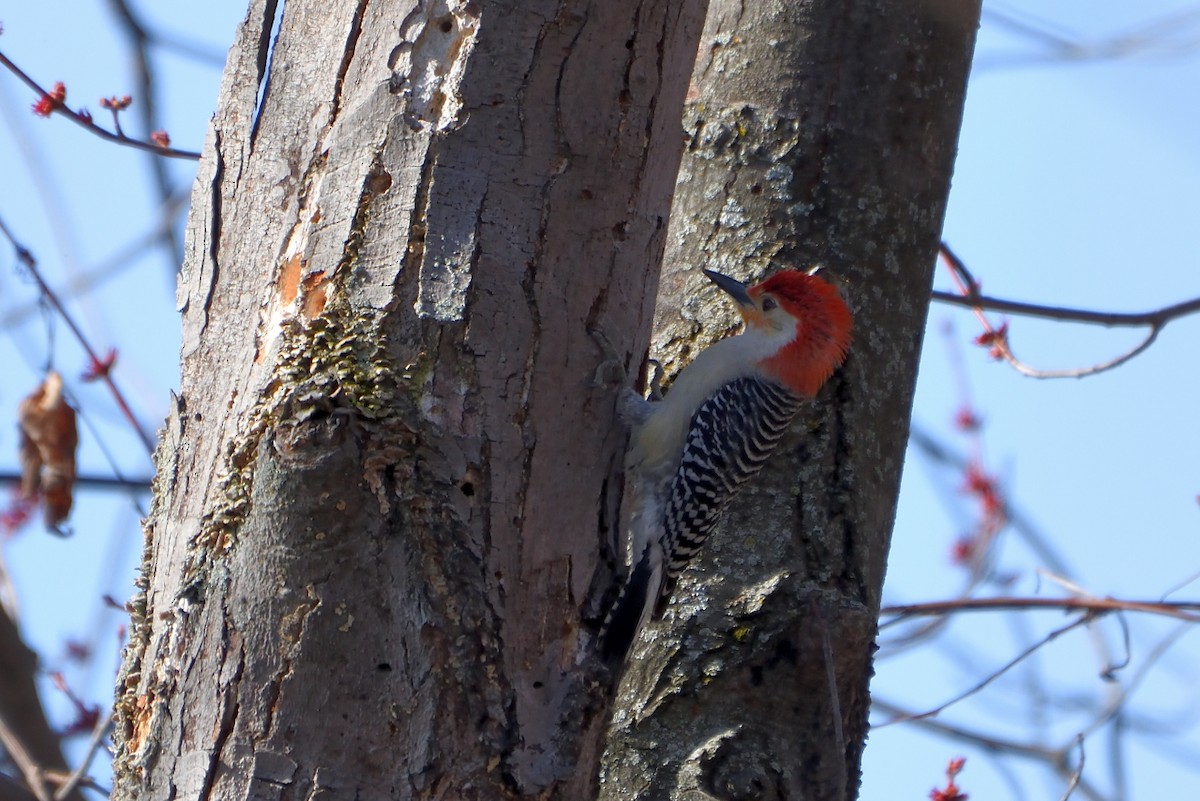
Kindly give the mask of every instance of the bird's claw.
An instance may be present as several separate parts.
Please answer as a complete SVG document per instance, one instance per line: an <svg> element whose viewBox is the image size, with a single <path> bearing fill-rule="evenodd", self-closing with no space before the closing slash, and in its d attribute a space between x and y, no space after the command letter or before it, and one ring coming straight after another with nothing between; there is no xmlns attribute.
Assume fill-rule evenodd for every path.
<svg viewBox="0 0 1200 801"><path fill-rule="evenodd" d="M622 386L626 383L627 373L624 361L604 333L598 329L591 328L587 330L603 354L604 359L597 367L593 375L592 385L596 387Z"/></svg>
<svg viewBox="0 0 1200 801"><path fill-rule="evenodd" d="M664 400L664 394L662 390L662 382L664 375L664 371L661 362L655 359L648 359L648 363L652 366L652 372L649 383L650 389L649 400L653 402L658 402Z"/></svg>

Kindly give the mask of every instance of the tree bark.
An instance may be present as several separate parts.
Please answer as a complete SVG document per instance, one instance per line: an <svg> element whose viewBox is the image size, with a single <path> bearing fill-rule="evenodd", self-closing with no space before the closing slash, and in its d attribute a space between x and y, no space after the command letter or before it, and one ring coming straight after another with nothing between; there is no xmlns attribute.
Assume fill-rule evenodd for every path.
<svg viewBox="0 0 1200 801"><path fill-rule="evenodd" d="M611 696L582 620L618 490L612 480L623 443L612 423L613 394L589 383L600 356L586 334L590 325L618 333L621 344L646 341L681 140L679 116L703 16L701 1L457 2L254 0L230 56L194 192L179 299L184 331L181 387L159 447L155 504L146 526L145 570L119 687L114 799L592 798Z"/></svg>
<svg viewBox="0 0 1200 801"><path fill-rule="evenodd" d="M855 340L848 363L807 409L755 485L740 497L678 588L664 621L648 631L634 648L605 762L602 799L844 799L856 797L869 708L868 687L881 589L904 456L915 376L980 6L955 0L742 3L713 0L684 116L689 139L677 189L652 350L671 373L697 349L731 329L731 310L695 268L704 266L751 280L779 267L823 266L842 287L855 313Z"/></svg>

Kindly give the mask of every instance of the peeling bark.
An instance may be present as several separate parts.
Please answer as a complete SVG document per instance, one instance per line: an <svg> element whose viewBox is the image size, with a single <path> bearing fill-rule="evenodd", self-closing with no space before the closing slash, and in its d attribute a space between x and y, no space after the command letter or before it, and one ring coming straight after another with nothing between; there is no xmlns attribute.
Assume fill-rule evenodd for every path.
<svg viewBox="0 0 1200 801"><path fill-rule="evenodd" d="M756 481L732 506L692 570L685 574L662 623L652 627L635 647L622 687L604 768L603 799L846 799L856 797L869 707L869 681L878 609L905 448L917 364L980 6L954 0L736 3L713 0L683 120L689 136L675 201L652 352L672 373L709 340L723 336L733 323L727 305L696 271L701 265L750 280L778 267L824 266L841 285L855 313L855 339L847 366L826 385Z"/></svg>
<svg viewBox="0 0 1200 801"><path fill-rule="evenodd" d="M587 327L607 329L629 353L646 340L681 140L679 114L703 14L701 2L336 2L254 0L230 56L194 192L178 298L184 332L181 388L159 446L155 504L146 526L145 570L119 687L114 799L592 798L611 696L583 619L606 531L599 530L623 442L612 424L612 392L590 386L598 358ZM273 49L269 37L276 14L283 14Z"/></svg>

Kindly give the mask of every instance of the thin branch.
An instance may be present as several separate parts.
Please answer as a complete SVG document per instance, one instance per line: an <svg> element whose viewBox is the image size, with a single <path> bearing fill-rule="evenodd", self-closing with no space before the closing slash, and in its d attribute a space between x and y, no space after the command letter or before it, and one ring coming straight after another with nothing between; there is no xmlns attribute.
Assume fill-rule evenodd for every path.
<svg viewBox="0 0 1200 801"><path fill-rule="evenodd" d="M154 75L150 51L151 37L146 27L125 0L109 0L109 5L118 22L129 38L135 77L137 83L136 94L139 100L137 106L145 131L159 130ZM172 183L165 161L152 159L150 165L158 190L160 201L165 204L173 193ZM169 248L174 265L181 263L183 258L182 245L174 227L167 227L162 239Z"/></svg>
<svg viewBox="0 0 1200 801"><path fill-rule="evenodd" d="M99 717L92 731L86 752L76 768L66 778L54 795L54 801L63 801L80 785L111 724L111 712L107 712Z"/></svg>
<svg viewBox="0 0 1200 801"><path fill-rule="evenodd" d="M195 41L176 33L157 29L149 30L150 38L157 47L183 57L189 58L204 65L220 70L225 64L227 53L218 47L212 47L201 42Z"/></svg>
<svg viewBox="0 0 1200 801"><path fill-rule="evenodd" d="M1066 307L1050 306L1009 300L978 294L963 295L934 289L931 295L934 300L949 304L973 309L978 308L1058 321L1098 325L1108 327L1138 327L1157 326L1162 327L1173 319L1200 312L1200 297L1164 307L1144 312L1123 313L1119 312L1105 312Z"/></svg>
<svg viewBox="0 0 1200 801"><path fill-rule="evenodd" d="M1097 718L1080 735L1088 735L1099 731L1103 726L1116 718L1126 708L1130 698L1140 687L1151 671L1162 659L1168 650L1181 639L1183 635L1192 630L1189 625L1181 624L1156 644L1149 652L1132 678L1125 684L1100 713Z"/></svg>
<svg viewBox="0 0 1200 801"><path fill-rule="evenodd" d="M1009 611L1035 609L1046 609L1088 612L1091 616L1116 612L1139 612L1166 616L1192 623L1200 623L1200 601L1182 602L1140 601L1105 598L1083 598L1077 597L1047 598L993 597L962 599L916 604L884 606L880 611L881 615L895 615L896 619L880 624L881 628L909 617L937 615L971 611Z"/></svg>
<svg viewBox="0 0 1200 801"><path fill-rule="evenodd" d="M1015 756L1049 764L1059 773L1064 773L1062 757L1063 749L1054 749L1040 745L1010 740L942 720L923 718L897 705L876 697L871 700L874 708L959 743L966 742L991 753ZM1091 800L1098 801L1106 797L1098 789L1080 777L1076 788Z"/></svg>
<svg viewBox="0 0 1200 801"><path fill-rule="evenodd" d="M936 291L932 293L933 299L973 309L985 330L979 341L990 346L993 355L1006 361L1021 374L1038 379L1087 377L1116 368L1142 353L1152 345L1163 328L1173 319L1200 312L1200 297L1147 312L1137 313L1110 313L1024 303L982 296L976 281L963 261L943 242L939 252L948 265L959 288L959 294ZM1041 370L1030 366L1016 357L1009 342L1006 326L994 328L982 312L986 309L1058 320L1110 326L1126 326L1145 327L1149 329L1144 339L1132 349L1110 360L1087 367L1061 370Z"/></svg>
<svg viewBox="0 0 1200 801"><path fill-rule="evenodd" d="M1081 733L1076 736L1075 744L1078 748L1079 754L1079 758L1075 769L1071 772L1068 784L1060 801L1067 801L1079 785L1082 778L1082 774L1086 761L1086 757L1084 747L1084 735ZM1066 755L1064 752L1063 757L1064 764L1066 759Z"/></svg>
<svg viewBox="0 0 1200 801"><path fill-rule="evenodd" d="M1200 572L1196 572L1164 591L1162 598L1162 600L1179 591L1200 579Z"/></svg>
<svg viewBox="0 0 1200 801"><path fill-rule="evenodd" d="M130 478L99 476L77 476L74 482L75 488L84 488L100 490L119 490L143 493L151 491L151 481L147 478ZM22 477L17 474L9 472L0 472L0 485L11 484L20 484Z"/></svg>
<svg viewBox="0 0 1200 801"><path fill-rule="evenodd" d="M1053 753L1049 748L1006 739L980 730L973 730L947 721L924 718L913 712L881 698L872 697L872 707L881 712L892 715L894 719L912 723L955 740L963 741L990 752L1014 755L1044 761L1050 759Z"/></svg>
<svg viewBox="0 0 1200 801"><path fill-rule="evenodd" d="M34 279L43 295L65 322L82 346L93 364L101 364L102 361L78 325L66 310L40 273L35 259L29 250L19 243L2 218L0 218L0 231L11 243L18 259ZM105 382L121 411L141 440L148 454L153 455L154 447L153 439L138 422L126 400L112 378L110 370L99 371L99 378Z"/></svg>
<svg viewBox="0 0 1200 801"><path fill-rule="evenodd" d="M78 418L89 431L108 464L114 478L124 484L128 484L128 480L115 454L89 413L84 413L81 403L74 403L79 408ZM147 512L143 509L136 492L131 492L129 498L133 506L138 512L140 518L146 517Z"/></svg>
<svg viewBox="0 0 1200 801"><path fill-rule="evenodd" d="M1183 55L1194 52L1199 44L1195 35L1188 36L1200 15L1194 8L1160 17L1145 25L1101 38L1087 39L1077 34L1056 31L1053 23L1013 9L990 7L982 11L984 20L1026 39L1039 48L1036 52L993 56L980 53L976 66L982 68L1070 62L1078 63L1124 59L1141 56Z"/></svg>
<svg viewBox="0 0 1200 801"><path fill-rule="evenodd" d="M172 220L188 200L188 191L177 192L162 210L157 222L150 228L101 261L82 270L68 282L57 289L56 293L61 300L67 301L86 294L127 269L137 266L137 259L148 247L160 242L172 226ZM38 313L44 308L39 300L33 300L23 305L10 307L0 315L0 329L13 327Z"/></svg>
<svg viewBox="0 0 1200 801"><path fill-rule="evenodd" d="M1058 574L1069 575L1071 571L1065 558L1055 550L1049 538L1043 533L1001 493L997 493L997 499L1000 505L999 516L1005 521L1006 527L1016 533L1043 563ZM979 458L965 456L937 439L914 423L910 427L910 445L915 447L937 464L946 466L963 475L973 468L973 460ZM924 624L894 640L881 642L881 656L889 656L914 647L938 634L947 621L945 616ZM973 565L969 580L956 597L962 599L968 598L985 576L979 568ZM884 624L898 623L899 619Z"/></svg>
<svg viewBox="0 0 1200 801"><path fill-rule="evenodd" d="M1004 517L1012 528L1046 565L1049 569L1062 576L1069 576L1073 573L1065 558L1052 547L1050 538L1036 528L1032 522L1018 509L1006 499L1002 498ZM928 457L939 463L948 465L960 471L966 470L970 464L970 460L939 441L916 425L910 426L910 443L918 448Z"/></svg>
<svg viewBox="0 0 1200 801"><path fill-rule="evenodd" d="M896 717L877 725L876 729L885 727L911 719L919 719L935 717L951 706L980 692L1015 666L1023 661L1039 649L1074 629L1091 622L1092 616L1086 615L1050 632L1041 639L1028 647L1008 662L960 694L925 712L915 713L910 718Z"/></svg>
<svg viewBox="0 0 1200 801"><path fill-rule="evenodd" d="M122 145L153 153L162 156L193 160L199 160L201 153L178 149L169 146L165 147L153 142L129 137L120 132L111 131L95 123L91 118L71 109L63 102L54 99L50 113L59 113L91 133L103 139ZM37 94L39 98L50 98L51 94L0 51L0 64L7 68Z"/></svg>
<svg viewBox="0 0 1200 801"><path fill-rule="evenodd" d="M9 725L2 714L0 714L0 741L11 760L21 773L27 786L39 801L52 801L52 797L44 783L45 771L36 761Z"/></svg>

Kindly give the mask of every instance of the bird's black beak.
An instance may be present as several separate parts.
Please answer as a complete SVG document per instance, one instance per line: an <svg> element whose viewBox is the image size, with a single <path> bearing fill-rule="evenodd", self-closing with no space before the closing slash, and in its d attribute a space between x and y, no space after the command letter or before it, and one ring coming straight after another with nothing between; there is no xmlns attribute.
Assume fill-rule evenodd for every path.
<svg viewBox="0 0 1200 801"><path fill-rule="evenodd" d="M754 302L748 294L746 285L729 276L707 269L703 269L704 274L720 288L726 292L740 307L753 306Z"/></svg>

